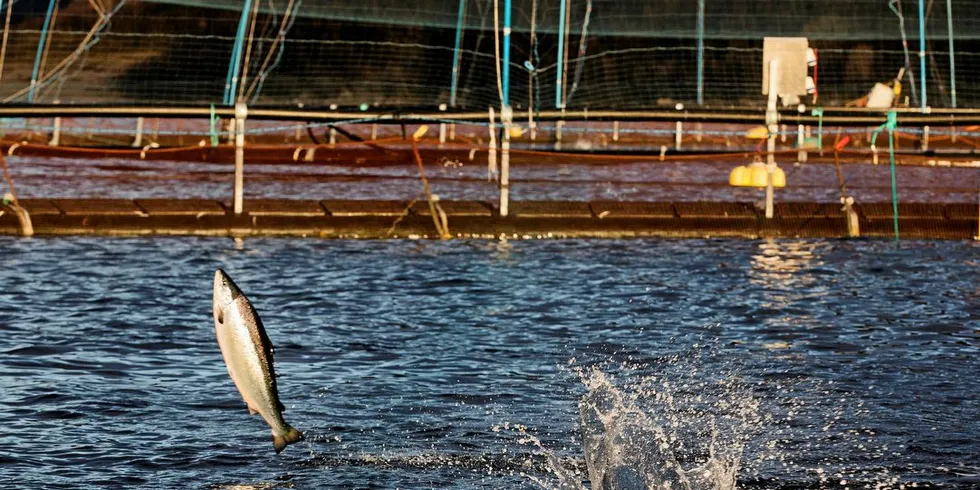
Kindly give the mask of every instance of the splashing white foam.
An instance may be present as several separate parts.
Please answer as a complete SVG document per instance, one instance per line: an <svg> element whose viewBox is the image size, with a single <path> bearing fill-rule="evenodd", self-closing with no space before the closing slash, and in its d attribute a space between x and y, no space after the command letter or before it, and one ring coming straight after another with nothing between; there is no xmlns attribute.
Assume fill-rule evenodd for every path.
<svg viewBox="0 0 980 490"><path fill-rule="evenodd" d="M740 391L739 384L724 379L703 381L654 375L645 375L633 386L617 386L614 379L597 368L591 368L580 373L587 390L579 404L583 447L590 480L594 488L617 489L734 490L744 445L753 428L758 405L747 391Z"/></svg>
<svg viewBox="0 0 980 490"><path fill-rule="evenodd" d="M586 472L592 490L668 489L675 490L734 490L746 442L757 432L760 425L759 406L752 392L733 371L710 374L701 368L701 351L695 347L696 356L672 356L658 363L654 372L649 365L617 365L618 377L608 374L598 367L574 368L586 391L579 402L579 424ZM550 490L584 489L582 471L567 466L521 426L515 426L522 443L535 447L550 469L550 478L528 476L541 487Z"/></svg>
<svg viewBox="0 0 980 490"><path fill-rule="evenodd" d="M697 346L677 355L606 365L571 368L585 387L578 405L582 459L559 456L520 425L497 426L517 432L519 443L532 447L547 472L525 475L545 490L631 490L638 489L703 490L735 490L740 477L750 486L808 485L817 488L873 488L877 490L899 490L915 487L890 471L881 459L899 454L884 441L877 440L873 428L857 428L868 423L865 402L839 389L835 383L765 368L744 376L736 360L716 347Z"/></svg>

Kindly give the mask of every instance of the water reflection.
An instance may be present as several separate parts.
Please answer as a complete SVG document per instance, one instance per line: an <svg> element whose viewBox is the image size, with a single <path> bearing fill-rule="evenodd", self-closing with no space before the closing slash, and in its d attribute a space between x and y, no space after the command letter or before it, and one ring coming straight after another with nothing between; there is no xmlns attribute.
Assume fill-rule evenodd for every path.
<svg viewBox="0 0 980 490"><path fill-rule="evenodd" d="M751 283L763 287L766 292L766 298L772 307L787 306L800 299L805 290L808 297L815 292L811 289L818 281L818 277L812 273L813 269L824 266L823 255L830 248L825 242L803 241L768 240L759 243L757 253L752 255L749 276ZM818 289L820 297L827 292Z"/></svg>
<svg viewBox="0 0 980 490"><path fill-rule="evenodd" d="M829 243L798 240L767 240L759 243L751 258L748 272L749 282L759 290L755 300L746 303L754 308L749 312L754 324L761 324L763 328L760 333L773 334L766 348L790 349L801 334L801 329L819 325L817 318L819 311L811 307L814 302L822 301L828 290L821 282L827 278L819 273L824 264L824 257L833 250Z"/></svg>

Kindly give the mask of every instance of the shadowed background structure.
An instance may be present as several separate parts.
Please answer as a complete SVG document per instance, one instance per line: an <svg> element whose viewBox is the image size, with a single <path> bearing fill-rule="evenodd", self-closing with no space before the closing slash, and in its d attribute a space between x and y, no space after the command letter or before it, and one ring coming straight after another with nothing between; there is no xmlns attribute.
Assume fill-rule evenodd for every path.
<svg viewBox="0 0 980 490"><path fill-rule="evenodd" d="M220 0L205 2L193 0L140 1L126 0L17 0L3 6L3 17L8 16L0 96L5 101L74 104L117 103L154 104L221 103L227 96L236 37L246 38L239 95L250 104L269 106L350 106L423 107L484 108L499 102L495 49L503 49L495 32L493 0L423 0L409 4L393 0ZM819 55L818 91L821 105L839 106L865 95L874 83L893 79L901 67L908 67L910 105L919 105L919 32L924 30L928 105L935 107L977 107L980 94L972 80L980 71L980 2L923 0L921 20L917 1L854 0L712 1L513 0L509 99L515 109L564 107L630 109L699 102L709 105L762 105L762 39L766 36L806 36ZM955 96L951 85L958 72L960 86ZM495 23L503 31L503 5ZM559 57L560 35L565 42Z"/></svg>

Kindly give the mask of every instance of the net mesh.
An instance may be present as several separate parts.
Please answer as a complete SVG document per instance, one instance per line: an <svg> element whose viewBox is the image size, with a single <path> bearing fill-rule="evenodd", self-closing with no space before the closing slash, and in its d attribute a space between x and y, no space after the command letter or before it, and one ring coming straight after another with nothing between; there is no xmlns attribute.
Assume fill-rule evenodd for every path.
<svg viewBox="0 0 980 490"><path fill-rule="evenodd" d="M239 32L243 41L236 94L251 104L286 107L367 106L433 108L443 103L464 110L500 104L493 0L422 0L409 4L393 0L257 0L241 31L243 0L194 1L58 0L45 32L48 2L13 2L0 75L0 97L4 102L178 104L221 104L229 88L229 68ZM843 106L867 94L874 83L892 81L902 67L909 66L903 94L915 106L920 97L918 1L850 0L704 1L703 54L699 57L698 1L568 0L565 39L559 39L560 9L559 1L514 0L509 99L516 109L547 108L633 109L695 103L701 97L706 105L760 106L766 103L762 95L762 41L765 36L806 36L818 53L818 104ZM980 107L980 85L969 83L980 70L980 1L960 0L951 3L954 39L951 57L946 2L923 0L926 41L926 96L930 107L951 107L954 58L957 107ZM559 59L559 43L564 42L565 57ZM704 69L700 85L698 77L699 58Z"/></svg>

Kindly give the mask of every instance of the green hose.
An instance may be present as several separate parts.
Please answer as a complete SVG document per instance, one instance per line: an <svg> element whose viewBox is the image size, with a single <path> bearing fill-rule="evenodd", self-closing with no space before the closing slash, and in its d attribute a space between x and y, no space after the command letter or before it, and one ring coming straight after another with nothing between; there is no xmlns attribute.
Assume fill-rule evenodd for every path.
<svg viewBox="0 0 980 490"><path fill-rule="evenodd" d="M214 103L210 104L210 126L209 126L211 141L211 146L215 147L219 145L219 137L217 131L217 120Z"/></svg>

